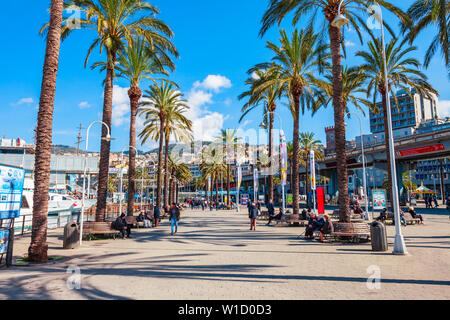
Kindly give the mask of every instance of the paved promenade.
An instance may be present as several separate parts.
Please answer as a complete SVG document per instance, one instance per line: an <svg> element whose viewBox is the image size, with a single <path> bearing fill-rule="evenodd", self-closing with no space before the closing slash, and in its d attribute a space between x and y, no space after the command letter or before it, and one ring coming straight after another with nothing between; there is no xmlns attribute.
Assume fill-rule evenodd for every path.
<svg viewBox="0 0 450 320"><path fill-rule="evenodd" d="M56 264L28 267L14 267L0 270L0 299L226 299L403 299L450 299L450 218L443 215L425 215L425 225L402 227L410 255L404 256L395 256L391 254L393 242L394 226L388 226L390 251L385 253L372 253L370 244L326 244L296 239L304 228L264 226L265 221L259 221L255 232L250 231L245 209L241 213L222 211L183 211L179 232L171 237L169 223L165 219L158 229L147 229L133 230L133 239L121 240L85 241L81 249L62 250L62 230L49 231L49 254L67 257L66 261ZM81 272L81 289L68 289L67 281L71 275L67 271L68 266L78 266ZM15 256L26 255L29 236L15 241ZM381 277L380 288L368 288L366 279L378 269Z"/></svg>

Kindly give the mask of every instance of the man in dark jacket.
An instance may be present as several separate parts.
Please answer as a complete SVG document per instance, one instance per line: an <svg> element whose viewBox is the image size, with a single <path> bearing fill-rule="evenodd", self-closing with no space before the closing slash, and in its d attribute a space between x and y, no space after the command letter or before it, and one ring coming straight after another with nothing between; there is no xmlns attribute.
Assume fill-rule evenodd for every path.
<svg viewBox="0 0 450 320"><path fill-rule="evenodd" d="M121 216L120 216L114 221L113 226L114 229L120 231L122 235L122 239L126 238L125 237L125 230L127 233L127 238L130 238L131 229L129 225L127 223L125 214L122 213Z"/></svg>
<svg viewBox="0 0 450 320"><path fill-rule="evenodd" d="M250 230L256 230L256 219L258 215L258 209L255 203L256 202L252 202L251 206L249 210L250 226Z"/></svg>
<svg viewBox="0 0 450 320"><path fill-rule="evenodd" d="M172 203L172 205L169 211L169 218L171 222L171 235L178 232L177 231L178 227L178 223L180 219L180 211L176 204L174 203ZM175 233L174 230L174 226L175 228Z"/></svg>
<svg viewBox="0 0 450 320"><path fill-rule="evenodd" d="M273 203L273 199L270 199L267 205L268 212L269 216L273 216L275 212L275 209Z"/></svg>

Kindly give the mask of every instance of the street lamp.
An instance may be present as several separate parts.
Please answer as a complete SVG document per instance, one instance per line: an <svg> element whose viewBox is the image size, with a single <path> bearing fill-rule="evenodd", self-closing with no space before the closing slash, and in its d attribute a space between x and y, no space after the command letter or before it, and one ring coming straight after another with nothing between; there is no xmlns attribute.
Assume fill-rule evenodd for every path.
<svg viewBox="0 0 450 320"><path fill-rule="evenodd" d="M358 118L360 125L361 145L362 154L363 170L363 179L365 207L365 220L369 220L368 205L367 193L366 172L366 168L364 150L364 140L362 128L362 122L360 116L356 113L352 112L348 112L347 115L353 114L354 115Z"/></svg>
<svg viewBox="0 0 450 320"><path fill-rule="evenodd" d="M94 121L94 122L90 124L87 130L86 138L84 164L83 183L82 202L81 209L80 230L80 239L79 237L80 247L82 244L83 228L84 218L85 196L86 180L87 162L88 146L89 132L91 127L95 124L99 123L106 127L107 131L108 132L106 136L101 138L101 140L109 142L114 140L116 139L111 138L110 133L110 129L108 125L104 122L100 121Z"/></svg>
<svg viewBox="0 0 450 320"><path fill-rule="evenodd" d="M154 205L154 194L155 188L154 188L156 177L156 164L153 160L149 160L151 163L152 161L153 167L153 174L152 191L152 205Z"/></svg>
<svg viewBox="0 0 450 320"><path fill-rule="evenodd" d="M335 18L331 23L331 25L337 28L341 28L350 22L349 21L342 13L341 15L341 7L344 0L341 0L341 1L338 8L338 14Z"/></svg>
<svg viewBox="0 0 450 320"><path fill-rule="evenodd" d="M381 8L379 4L375 2L379 9L379 15L381 29L382 45L383 51L384 73L385 86L386 96L387 112L388 122L389 144L390 158L392 182L392 186L393 202L395 221L396 233L395 237L393 254L402 255L407 254L407 252L403 236L401 230L400 216L399 209L399 199L397 181L397 173L395 159L395 155L392 125L392 119L390 97L388 80L387 71L386 50L384 34L383 17ZM377 12L374 12L375 17L378 18Z"/></svg>

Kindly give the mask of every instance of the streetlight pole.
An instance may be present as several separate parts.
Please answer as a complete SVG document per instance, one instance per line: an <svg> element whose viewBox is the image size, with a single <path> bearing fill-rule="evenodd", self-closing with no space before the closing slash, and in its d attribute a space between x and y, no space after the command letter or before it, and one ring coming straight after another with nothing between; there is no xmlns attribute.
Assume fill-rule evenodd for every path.
<svg viewBox="0 0 450 320"><path fill-rule="evenodd" d="M392 188L395 223L396 232L394 246L393 254L400 255L408 254L407 252L403 236L401 230L399 208L399 202L396 171L393 134L392 129L392 119L390 99L388 79L387 70L386 51L382 11L380 6L376 1L375 3L379 10L379 12L377 12L371 7L373 11L372 14L380 23L383 52L384 76L387 110L389 141L390 160L392 181ZM348 19L340 13L341 4L345 1L341 0L339 7L338 15L331 24L335 27L340 28L349 23Z"/></svg>
<svg viewBox="0 0 450 320"><path fill-rule="evenodd" d="M362 152L363 172L363 179L365 207L365 220L369 220L368 205L368 201L367 196L368 196L367 192L366 171L366 167L364 149L364 140L362 128L362 121L360 117L357 113L352 112L348 112L347 115L351 114L355 115L358 119L360 124L361 147Z"/></svg>
<svg viewBox="0 0 450 320"><path fill-rule="evenodd" d="M89 132L91 127L95 124L99 123L103 125L107 128L108 133L107 133L106 137L102 138L102 140L109 141L115 140L110 136L110 129L108 125L104 122L100 121L94 121L94 122L90 124L87 130L86 139L85 149L84 164L83 182L82 203L81 207L80 228L80 239L79 237L80 247L82 244L83 229L84 219L85 195L86 184L86 180L87 162L88 146Z"/></svg>

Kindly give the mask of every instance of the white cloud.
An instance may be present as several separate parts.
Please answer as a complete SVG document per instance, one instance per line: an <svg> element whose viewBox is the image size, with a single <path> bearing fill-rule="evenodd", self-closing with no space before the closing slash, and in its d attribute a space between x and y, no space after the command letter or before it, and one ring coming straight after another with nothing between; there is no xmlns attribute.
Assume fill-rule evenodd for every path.
<svg viewBox="0 0 450 320"><path fill-rule="evenodd" d="M438 105L439 115L441 118L450 117L450 100L439 100Z"/></svg>
<svg viewBox="0 0 450 320"><path fill-rule="evenodd" d="M24 104L30 104L34 103L34 99L32 98L23 98L21 99L17 102L16 103L12 103L12 105L16 105L16 106Z"/></svg>
<svg viewBox="0 0 450 320"><path fill-rule="evenodd" d="M86 101L81 102L78 106L80 107L78 108L84 109L89 108L92 106Z"/></svg>
<svg viewBox="0 0 450 320"><path fill-rule="evenodd" d="M202 82L198 81L194 83L194 88L199 88L208 90L212 90L217 93L223 88L230 88L232 85L231 81L227 78L223 76L219 75L208 75Z"/></svg>
<svg viewBox="0 0 450 320"><path fill-rule="evenodd" d="M227 119L225 115L218 112L213 112L208 110L208 105L214 103L213 98L215 94L219 93L222 88L230 88L232 85L229 79L220 75L208 75L202 82L198 81L195 82L192 89L187 95L188 104L190 108L186 115L193 123L193 134L195 140L210 141L214 140L214 139L223 127L223 123ZM226 99L223 103L226 105L230 105L233 101L230 99Z"/></svg>
<svg viewBox="0 0 450 320"><path fill-rule="evenodd" d="M118 127L129 121L129 117L130 109L128 93L128 88L123 88L117 85L114 85L113 92L113 97L112 120L112 124Z"/></svg>
<svg viewBox="0 0 450 320"><path fill-rule="evenodd" d="M345 42L345 46L348 47L352 47L356 45L355 43L349 40L346 40Z"/></svg>
<svg viewBox="0 0 450 320"><path fill-rule="evenodd" d="M226 106L230 106L232 103L232 99L231 98L227 98L224 102L224 103Z"/></svg>

